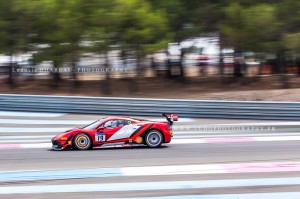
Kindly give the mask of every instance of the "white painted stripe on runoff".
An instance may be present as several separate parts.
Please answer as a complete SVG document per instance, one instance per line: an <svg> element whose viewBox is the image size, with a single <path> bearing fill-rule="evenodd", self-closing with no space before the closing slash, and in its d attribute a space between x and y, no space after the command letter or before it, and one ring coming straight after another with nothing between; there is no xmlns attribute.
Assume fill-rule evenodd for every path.
<svg viewBox="0 0 300 199"><path fill-rule="evenodd" d="M258 123L260 122L254 123L249 123L233 124L216 124L218 125L222 125L231 126L229 125L238 126L277 126L288 125L286 126L300 125L300 122L296 121L297 122L266 122Z"/></svg>
<svg viewBox="0 0 300 199"><path fill-rule="evenodd" d="M206 164L184 165L170 165L156 166L134 167L112 168L101 168L79 169L51 170L29 170L4 171L0 171L0 181L11 181L34 180L64 179L81 178L101 177L118 176L144 176L167 175L180 175L209 174L242 173L254 173L287 172L300 171L300 162L257 162L253 163L241 163L219 164Z"/></svg>
<svg viewBox="0 0 300 199"><path fill-rule="evenodd" d="M152 182L146 182L118 183L114 183L82 184L75 184L55 185L33 186L12 186L0 187L0 194L31 194L54 193L69 193L71 192L76 193L97 192L101 192L105 191L109 192L124 191L141 191L145 190L149 191L154 190L167 190L188 189L211 188L243 187L264 186L279 186L296 185L300 185L300 178L262 178L258 179L241 179L219 180L209 180L187 181L174 181Z"/></svg>
<svg viewBox="0 0 300 199"><path fill-rule="evenodd" d="M300 132L295 132L275 133L261 133L241 134L239 133L234 131L228 132L223 132L215 131L217 132L213 132L185 131L174 131L173 134L175 138L181 136L186 136L193 137L193 136L201 138L202 137L244 137L265 136L295 136L300 135ZM69 126L65 127L0 127L0 134L3 133L53 133L55 134L63 132L70 129L74 128L74 126ZM205 134L207 135L202 135ZM2 135L0 138L1 139Z"/></svg>
<svg viewBox="0 0 300 199"><path fill-rule="evenodd" d="M236 127L255 126L263 127L267 126L271 127L276 126L300 126L300 122L260 122L262 123L259 122L255 123L233 123L215 124L210 124L192 125L188 125L189 128L206 128L217 129L221 127L221 126L228 127ZM174 128L186 128L186 125L179 125L175 123Z"/></svg>
<svg viewBox="0 0 300 199"><path fill-rule="evenodd" d="M300 140L300 136L273 136L275 137L271 136L269 137L255 137L255 140L258 141L296 141Z"/></svg>
<svg viewBox="0 0 300 199"><path fill-rule="evenodd" d="M168 144L166 145L179 144L197 144L222 143L232 143L249 142L253 142L257 141L257 142L278 141L300 141L300 136L288 136L286 137L244 137L220 138L207 138L197 139L199 138L191 139L174 139ZM20 144L17 146L10 146L14 144L0 144L0 149L22 148L52 148L52 146L49 139L48 139L49 143L30 144L26 144L24 143L28 141L22 142L25 144Z"/></svg>
<svg viewBox="0 0 300 199"><path fill-rule="evenodd" d="M132 199L299 199L300 197L300 192L277 192L273 193L256 193L236 194L228 194L208 195L187 195L169 196L149 197L145 197L131 198ZM123 198L113 198L116 199L125 199Z"/></svg>
<svg viewBox="0 0 300 199"><path fill-rule="evenodd" d="M192 138L193 137L203 138L210 137L254 137L273 136L299 136L300 134L300 132L297 133L296 132L288 133L258 133L252 134L254 133L248 134L230 133L220 133L218 132L210 134L211 133L203 132L194 133L182 132L176 132L178 133L173 132L173 138L181 137L184 136ZM298 130L300 131L300 129Z"/></svg>
<svg viewBox="0 0 300 199"><path fill-rule="evenodd" d="M39 128L35 128L17 127L0 127L0 133L37 133L44 132L48 133L50 132L55 134L63 132L69 129L72 129L72 127L59 127Z"/></svg>
<svg viewBox="0 0 300 199"><path fill-rule="evenodd" d="M31 149L34 148L32 149L37 148L52 148L52 143L40 143L38 144L21 144L21 147L19 148L29 148Z"/></svg>
<svg viewBox="0 0 300 199"><path fill-rule="evenodd" d="M194 122L195 120L191 118L181 118L181 116L178 120L178 122ZM147 118L148 120L161 122L165 122L167 120L164 118Z"/></svg>
<svg viewBox="0 0 300 199"><path fill-rule="evenodd" d="M0 119L0 124L54 124L71 125L86 125L91 123L95 120L31 120L13 119Z"/></svg>
<svg viewBox="0 0 300 199"><path fill-rule="evenodd" d="M138 167L128 167L120 168L121 172L122 172L123 176L143 176L162 175L170 175L191 174L209 174L226 173L226 170L223 169L221 165L170 165L168 166L158 166Z"/></svg>
<svg viewBox="0 0 300 199"><path fill-rule="evenodd" d="M19 119L0 119L0 124L63 124L82 125L89 124L95 121L96 119L96 117L95 116L95 120L37 120ZM158 120L160 119L156 119L152 121L167 121L164 119ZM186 117L183 122L189 121Z"/></svg>
<svg viewBox="0 0 300 199"><path fill-rule="evenodd" d="M50 139L55 136L54 134L52 135L46 135L30 136L0 136L0 140L15 139L37 139L46 138L50 138Z"/></svg>
<svg viewBox="0 0 300 199"><path fill-rule="evenodd" d="M33 139L27 140L21 140L16 139L12 140L0 140L0 144L5 143L45 143L50 142L50 139L35 139L37 140Z"/></svg>
<svg viewBox="0 0 300 199"><path fill-rule="evenodd" d="M173 139L170 144L196 144L201 143L199 144L203 143L207 143L208 142L204 139Z"/></svg>
<svg viewBox="0 0 300 199"><path fill-rule="evenodd" d="M204 138L184 139L173 139L170 144L191 144L206 143L210 143L214 142L219 143L226 142L230 143L231 142L253 142L257 141L258 142L277 141L300 141L300 136L280 136L278 137L274 136L271 136L267 137L240 137L224 138L220 137L214 138Z"/></svg>
<svg viewBox="0 0 300 199"><path fill-rule="evenodd" d="M17 117L15 116L22 117L60 117L65 115L67 114L61 113L51 113L35 112L24 112L8 111L0 111L0 116L8 116Z"/></svg>
<svg viewBox="0 0 300 199"><path fill-rule="evenodd" d="M209 138L230 138L241 137L239 138L246 137L262 137L281 136L285 137L288 136L295 136L300 135L300 133L293 133L289 134L289 133L287 134L274 134L276 135L268 134L253 134L235 135L231 134L227 135L222 134L220 135L174 135L172 139L189 139L194 138L192 139L199 138L199 139L202 138L202 139Z"/></svg>

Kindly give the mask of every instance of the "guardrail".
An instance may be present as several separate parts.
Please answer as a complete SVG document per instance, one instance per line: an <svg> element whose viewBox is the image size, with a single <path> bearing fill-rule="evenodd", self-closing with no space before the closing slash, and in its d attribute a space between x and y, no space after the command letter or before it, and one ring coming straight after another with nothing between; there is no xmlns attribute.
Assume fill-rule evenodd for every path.
<svg viewBox="0 0 300 199"><path fill-rule="evenodd" d="M177 113L182 117L213 118L224 118L247 119L264 119L287 120L300 120L300 103L294 102L266 102L232 101L185 100L166 99L120 98L96 97L51 96L37 95L22 95L0 94L0 110L5 111L20 111L43 112L76 113L107 115L125 115L148 116L160 116L160 113L164 112Z"/></svg>

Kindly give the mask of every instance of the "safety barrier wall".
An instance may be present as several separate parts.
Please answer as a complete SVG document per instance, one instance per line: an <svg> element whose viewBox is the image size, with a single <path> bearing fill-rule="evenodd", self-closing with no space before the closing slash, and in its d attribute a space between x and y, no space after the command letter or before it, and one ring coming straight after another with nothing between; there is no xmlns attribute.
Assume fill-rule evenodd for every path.
<svg viewBox="0 0 300 199"><path fill-rule="evenodd" d="M76 113L107 115L154 116L160 116L160 113L178 113L182 117L209 118L229 118L252 119L296 120L300 119L300 103L294 102L270 102L236 101L219 101L197 100L154 99L142 98L121 98L99 97L85 97L63 96L28 95L27 95L0 94L0 111L19 111L42 112Z"/></svg>

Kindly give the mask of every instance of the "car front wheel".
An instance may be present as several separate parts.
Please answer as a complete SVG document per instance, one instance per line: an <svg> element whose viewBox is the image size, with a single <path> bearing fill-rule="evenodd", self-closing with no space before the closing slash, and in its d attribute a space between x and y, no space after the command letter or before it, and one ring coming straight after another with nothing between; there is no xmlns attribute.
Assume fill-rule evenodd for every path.
<svg viewBox="0 0 300 199"><path fill-rule="evenodd" d="M77 135L76 135L73 142L73 145L76 149L81 150L86 150L91 148L92 144L91 138L88 135L81 133Z"/></svg>

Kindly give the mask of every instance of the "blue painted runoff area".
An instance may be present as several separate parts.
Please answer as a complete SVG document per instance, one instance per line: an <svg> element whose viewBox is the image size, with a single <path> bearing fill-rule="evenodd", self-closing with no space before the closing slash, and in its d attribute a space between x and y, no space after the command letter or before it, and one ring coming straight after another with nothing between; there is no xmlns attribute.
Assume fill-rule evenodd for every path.
<svg viewBox="0 0 300 199"><path fill-rule="evenodd" d="M48 170L30 171L26 171L4 172L0 172L0 181L13 181L32 180L43 180L58 179L62 179L83 178L102 177L121 176L121 172L120 169L116 168L100 168L98 169L88 169L66 170Z"/></svg>

